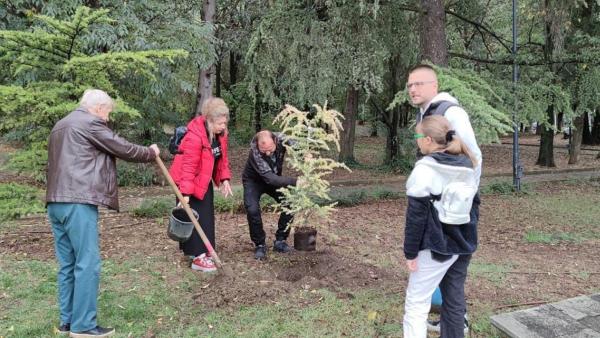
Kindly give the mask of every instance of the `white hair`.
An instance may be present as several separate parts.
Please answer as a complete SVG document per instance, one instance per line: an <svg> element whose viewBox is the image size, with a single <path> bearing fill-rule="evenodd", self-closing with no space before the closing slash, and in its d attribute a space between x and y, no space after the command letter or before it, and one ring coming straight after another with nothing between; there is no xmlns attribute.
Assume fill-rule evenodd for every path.
<svg viewBox="0 0 600 338"><path fill-rule="evenodd" d="M98 106L103 105L107 105L113 108L115 104L113 99L105 92L101 90L97 89L86 89L80 101L80 105L85 108L90 109L96 108Z"/></svg>

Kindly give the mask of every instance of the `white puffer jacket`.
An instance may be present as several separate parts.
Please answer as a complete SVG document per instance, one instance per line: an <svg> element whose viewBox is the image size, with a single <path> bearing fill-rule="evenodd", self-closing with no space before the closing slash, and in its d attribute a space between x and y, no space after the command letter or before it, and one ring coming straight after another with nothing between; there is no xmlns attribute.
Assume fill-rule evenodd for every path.
<svg viewBox="0 0 600 338"><path fill-rule="evenodd" d="M477 175L474 169L462 166L457 166L439 163L430 156L425 156L415 164L415 167L408 179L406 185L407 195L416 198L431 196L434 201L433 204L438 213L439 220L444 223L458 225L470 222L470 213L474 197L477 192Z"/></svg>

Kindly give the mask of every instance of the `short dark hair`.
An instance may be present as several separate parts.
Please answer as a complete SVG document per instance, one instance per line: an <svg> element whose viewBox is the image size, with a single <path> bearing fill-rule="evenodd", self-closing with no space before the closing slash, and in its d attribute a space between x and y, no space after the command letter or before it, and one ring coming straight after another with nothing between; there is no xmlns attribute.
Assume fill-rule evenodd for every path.
<svg viewBox="0 0 600 338"><path fill-rule="evenodd" d="M431 71L437 74L437 73L434 68L430 65L426 64L417 64L409 69L408 74L410 74L417 70L422 69L426 69Z"/></svg>

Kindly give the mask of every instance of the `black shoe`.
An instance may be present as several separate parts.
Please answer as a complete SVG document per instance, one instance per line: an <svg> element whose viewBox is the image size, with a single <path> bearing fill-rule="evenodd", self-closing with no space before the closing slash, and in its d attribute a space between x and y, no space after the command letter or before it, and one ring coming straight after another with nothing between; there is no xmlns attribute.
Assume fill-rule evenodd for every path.
<svg viewBox="0 0 600 338"><path fill-rule="evenodd" d="M68 324L63 324L59 327L58 328L58 334L64 335L69 334L70 330L70 324L66 323Z"/></svg>
<svg viewBox="0 0 600 338"><path fill-rule="evenodd" d="M96 328L82 332L77 332L79 333L72 332L70 333L70 337L75 338L96 337L107 337L112 335L116 332L114 328L105 328L98 326L96 326Z"/></svg>
<svg viewBox="0 0 600 338"><path fill-rule="evenodd" d="M259 245L257 245L255 249L255 259L258 260L264 260L266 257L266 246L263 244Z"/></svg>
<svg viewBox="0 0 600 338"><path fill-rule="evenodd" d="M273 250L280 253L286 253L290 251L291 250L285 240L275 240L274 243Z"/></svg>

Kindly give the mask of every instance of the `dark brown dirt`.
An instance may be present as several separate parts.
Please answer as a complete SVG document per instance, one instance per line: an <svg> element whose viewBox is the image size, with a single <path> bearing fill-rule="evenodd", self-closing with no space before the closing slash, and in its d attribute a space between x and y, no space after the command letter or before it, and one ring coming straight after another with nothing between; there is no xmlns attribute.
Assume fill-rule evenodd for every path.
<svg viewBox="0 0 600 338"><path fill-rule="evenodd" d="M407 275L404 266L402 249L405 201L382 201L350 208L343 208L333 215L331 226L319 230L317 251L276 254L269 251L269 259L263 263L253 260L253 247L248 237L245 216L241 214L218 214L217 249L222 259L233 272L233 277L217 274L207 275L198 273L198 283L191 286L196 302L207 308L234 305L276 302L281 296L294 297L300 289L309 292L316 288L327 288L338 294L340 298L351 298L354 291L376 288L403 293ZM475 255L467 288L468 301L474 306L501 307L507 305L537 301L552 301L587 293L594 287L600 287L600 273L597 262L600 251L600 239L588 239L581 242L559 242L555 244L528 243L524 241L526 230L546 225L543 215L533 213L522 198L502 196L483 196L479 230L480 246ZM107 213L102 216L100 225L102 256L118 262L127 259L133 254L164 259L167 263L164 268L183 272L189 268L177 249L177 244L167 239L165 223L132 217L128 214ZM0 255L13 255L27 259L54 260L51 230L43 219L21 220L18 225L0 233ZM566 189L592 194L600 192L600 188L592 184L576 186L558 183L551 185L541 185L535 189L542 197L556 194ZM277 215L269 213L264 216L268 237L273 235ZM568 224L563 224L563 232L572 230ZM481 270L481 266L489 266L490 270Z"/></svg>

